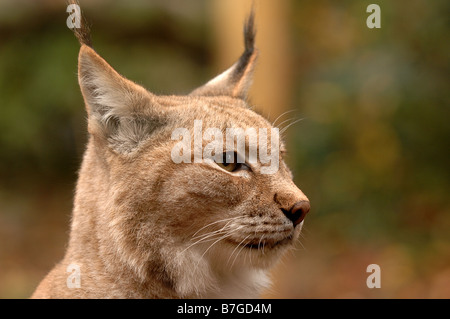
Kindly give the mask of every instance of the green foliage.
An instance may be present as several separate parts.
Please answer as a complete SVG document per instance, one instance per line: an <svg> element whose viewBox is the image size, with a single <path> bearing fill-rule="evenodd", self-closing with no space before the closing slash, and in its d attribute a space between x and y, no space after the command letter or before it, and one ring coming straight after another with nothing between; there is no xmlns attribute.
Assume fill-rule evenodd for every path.
<svg viewBox="0 0 450 319"><path fill-rule="evenodd" d="M448 231L440 225L450 225L448 193L450 189L449 150L450 133L448 88L449 54L448 31L443 1L379 2L382 9L382 28L378 30L366 28L361 14L369 3L363 1L349 6L327 1L318 4L298 3L296 33L302 39L297 51L302 76L297 87L294 104L299 105L306 120L292 130L299 184L310 197L317 224L325 228L325 232L361 241L370 241L396 238L408 244L438 239L449 241ZM321 18L315 25L312 16Z"/></svg>

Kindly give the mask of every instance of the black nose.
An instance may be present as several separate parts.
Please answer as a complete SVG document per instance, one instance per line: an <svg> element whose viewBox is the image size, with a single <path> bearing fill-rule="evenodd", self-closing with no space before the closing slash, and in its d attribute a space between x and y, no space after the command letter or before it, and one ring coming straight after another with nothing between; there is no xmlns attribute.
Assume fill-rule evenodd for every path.
<svg viewBox="0 0 450 319"><path fill-rule="evenodd" d="M283 212L286 217L293 222L294 227L303 221L306 215L309 211L310 209L310 205L309 201L303 200L296 203L288 210L282 209Z"/></svg>

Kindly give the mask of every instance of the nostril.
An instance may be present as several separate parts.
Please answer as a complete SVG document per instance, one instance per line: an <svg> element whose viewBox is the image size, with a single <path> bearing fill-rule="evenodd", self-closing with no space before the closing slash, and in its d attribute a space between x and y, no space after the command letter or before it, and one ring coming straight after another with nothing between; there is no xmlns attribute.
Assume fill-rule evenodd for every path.
<svg viewBox="0 0 450 319"><path fill-rule="evenodd" d="M290 219L293 223L294 227L303 221L306 215L309 211L310 209L310 205L309 201L304 200L296 203L292 206L290 210L288 210L282 209L282 211L288 219Z"/></svg>

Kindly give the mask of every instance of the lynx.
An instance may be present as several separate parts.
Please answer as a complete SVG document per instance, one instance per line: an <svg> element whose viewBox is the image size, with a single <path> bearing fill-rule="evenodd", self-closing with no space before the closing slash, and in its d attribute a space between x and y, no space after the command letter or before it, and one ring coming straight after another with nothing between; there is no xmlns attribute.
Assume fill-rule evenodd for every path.
<svg viewBox="0 0 450 319"><path fill-rule="evenodd" d="M227 128L264 129L268 132L276 132L268 121L250 108L247 97L257 56L255 41L254 15L252 10L244 25L244 52L230 68L186 96L158 96L120 75L92 48L86 28L76 29L75 33L81 45L78 61L78 78L87 111L89 138L78 177L68 246L64 257L39 284L31 298L256 298L270 283L268 271L298 239L305 216L310 209L309 200L293 182L291 173L283 160L286 150L283 142L268 142L268 151L277 152L277 170L266 175L261 172L265 164L258 159L250 163L240 149L217 151L212 160L177 162L172 159L173 148L180 141L171 137L176 128L184 128L193 136L194 121L201 120L204 128L217 128L224 133ZM73 286L69 280L72 275L78 275L78 284ZM245 149L249 148L249 136L245 136ZM202 138L201 145L205 147L209 140ZM261 139L257 140L257 148L263 147Z"/></svg>

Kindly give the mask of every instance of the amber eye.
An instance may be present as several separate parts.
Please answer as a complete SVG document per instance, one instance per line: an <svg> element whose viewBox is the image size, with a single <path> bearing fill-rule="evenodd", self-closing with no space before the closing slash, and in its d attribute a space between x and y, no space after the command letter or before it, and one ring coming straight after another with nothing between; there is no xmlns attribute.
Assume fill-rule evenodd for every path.
<svg viewBox="0 0 450 319"><path fill-rule="evenodd" d="M229 172L234 172L243 169L247 169L248 171L249 167L244 163L242 163L236 152L224 152L222 155L222 163L218 162L216 162L217 165L223 169Z"/></svg>

